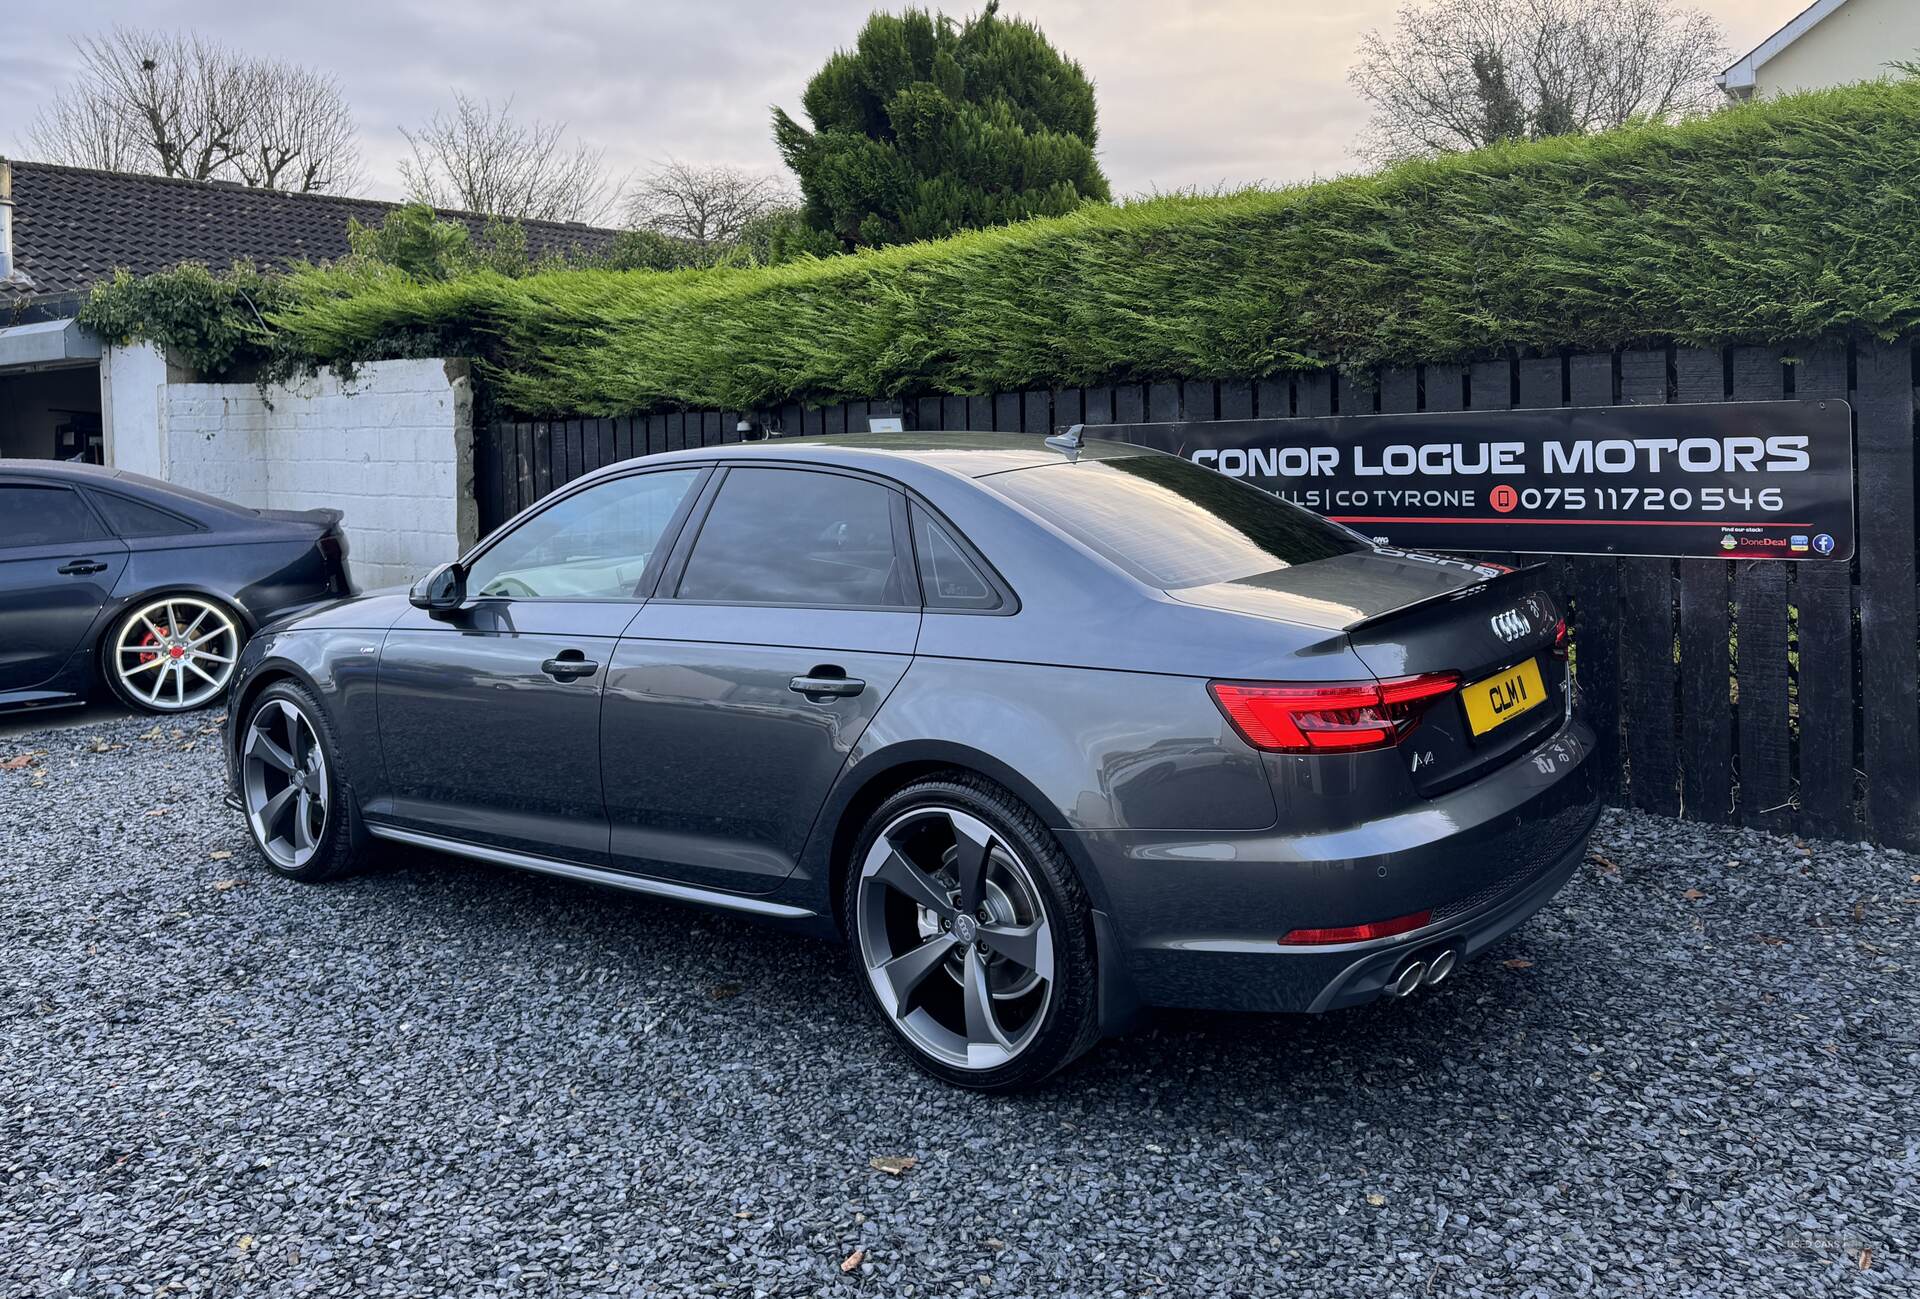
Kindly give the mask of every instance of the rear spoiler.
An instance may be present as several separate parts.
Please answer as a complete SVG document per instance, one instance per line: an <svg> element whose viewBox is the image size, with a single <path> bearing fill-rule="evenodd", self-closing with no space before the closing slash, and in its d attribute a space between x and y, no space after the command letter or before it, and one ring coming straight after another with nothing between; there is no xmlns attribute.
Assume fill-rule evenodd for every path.
<svg viewBox="0 0 1920 1299"><path fill-rule="evenodd" d="M320 507L303 510L259 509L254 510L255 516L275 521L308 523L319 527L324 531L338 530L344 518L344 512L337 508Z"/></svg>
<svg viewBox="0 0 1920 1299"><path fill-rule="evenodd" d="M1421 598L1402 606L1365 617L1346 626L1343 630L1349 634L1402 618L1411 611L1454 600L1479 595L1494 585L1544 570L1548 566L1543 560L1516 568L1501 566L1507 570L1471 585Z"/></svg>

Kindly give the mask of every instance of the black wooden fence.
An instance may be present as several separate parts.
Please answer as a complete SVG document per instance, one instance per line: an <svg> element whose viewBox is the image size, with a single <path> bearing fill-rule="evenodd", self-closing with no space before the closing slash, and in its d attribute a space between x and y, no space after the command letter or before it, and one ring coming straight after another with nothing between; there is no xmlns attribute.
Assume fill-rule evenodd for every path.
<svg viewBox="0 0 1920 1299"><path fill-rule="evenodd" d="M871 415L899 415L909 428L1047 432L1064 425L1770 399L1845 397L1854 409L1859 552L1851 565L1754 561L1562 557L1551 561L1575 614L1575 664L1602 746L1600 762L1611 802L1691 819L1920 848L1920 621L1917 617L1915 399L1920 360L1913 343L1718 349L1656 349L1386 370L1365 382L1327 371L1248 381L1153 383L967 397L937 396L745 413L787 435L864 431ZM737 440L741 412L690 412L491 425L477 439L477 484L484 530L585 471L631 456Z"/></svg>

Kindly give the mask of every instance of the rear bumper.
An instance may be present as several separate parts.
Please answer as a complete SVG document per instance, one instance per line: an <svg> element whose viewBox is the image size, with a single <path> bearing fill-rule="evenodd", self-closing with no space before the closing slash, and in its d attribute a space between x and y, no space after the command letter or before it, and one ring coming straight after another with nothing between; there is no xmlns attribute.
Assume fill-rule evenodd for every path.
<svg viewBox="0 0 1920 1299"><path fill-rule="evenodd" d="M1405 963L1452 949L1460 961L1476 956L1547 903L1579 867L1599 809L1588 758L1594 737L1577 719L1500 771L1411 810L1339 831L1294 836L1281 830L1206 836L1193 832L1108 832L1083 834L1079 846L1094 867L1118 959L1102 962L1107 977L1125 978L1125 999L1152 1006L1261 1011L1319 1012L1375 1000ZM1391 919L1423 910L1433 911L1431 922L1411 932L1367 942L1318 946L1281 946L1280 937L1295 928Z"/></svg>

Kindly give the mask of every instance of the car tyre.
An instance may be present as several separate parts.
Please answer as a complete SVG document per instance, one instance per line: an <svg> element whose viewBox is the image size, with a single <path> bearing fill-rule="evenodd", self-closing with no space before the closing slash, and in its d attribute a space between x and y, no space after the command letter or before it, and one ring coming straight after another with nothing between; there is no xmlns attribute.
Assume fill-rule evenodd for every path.
<svg viewBox="0 0 1920 1299"><path fill-rule="evenodd" d="M312 883L334 879L366 864L371 843L353 805L340 742L329 719L310 692L292 680L271 683L249 702L245 716L237 720L241 804L253 846L270 870L286 878Z"/></svg>
<svg viewBox="0 0 1920 1299"><path fill-rule="evenodd" d="M917 1067L951 1085L991 1094L1038 1086L1098 1042L1097 977L1089 899L1062 847L1032 810L1000 786L973 774L958 772L914 783L884 800L864 826L845 874L843 902L853 966L875 1012Z"/></svg>

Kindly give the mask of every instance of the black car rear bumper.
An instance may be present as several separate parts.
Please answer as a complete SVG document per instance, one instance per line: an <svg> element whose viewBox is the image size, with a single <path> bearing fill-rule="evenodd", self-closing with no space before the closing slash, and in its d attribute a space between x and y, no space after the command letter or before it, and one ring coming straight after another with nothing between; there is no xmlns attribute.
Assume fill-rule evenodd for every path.
<svg viewBox="0 0 1920 1299"><path fill-rule="evenodd" d="M1203 836L1192 833L1085 834L1080 843L1098 872L1107 928L1119 949L1103 968L1126 979L1128 999L1151 1006L1318 1013L1379 998L1404 965L1451 949L1458 961L1470 960L1546 904L1577 870L1599 810L1588 757L1593 734L1577 719L1502 770L1406 814L1346 833L1290 835L1278 830L1251 835ZM1427 910L1432 918L1419 928L1384 939L1328 945L1286 945L1280 939L1294 928L1388 920Z"/></svg>

